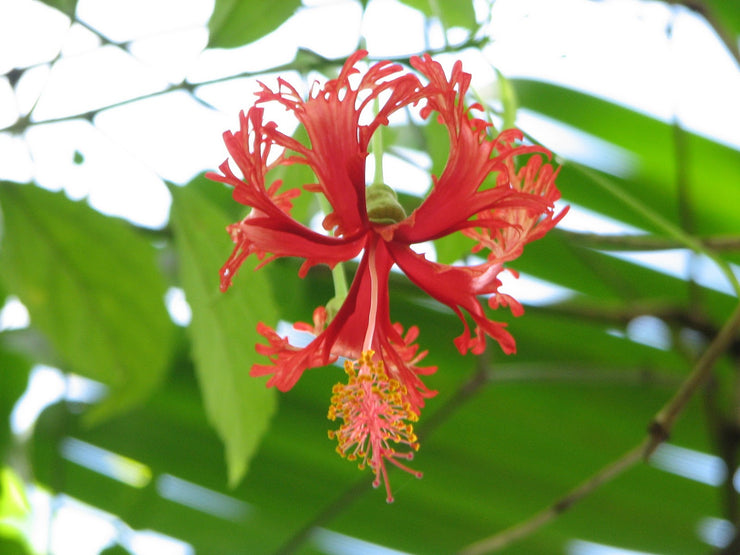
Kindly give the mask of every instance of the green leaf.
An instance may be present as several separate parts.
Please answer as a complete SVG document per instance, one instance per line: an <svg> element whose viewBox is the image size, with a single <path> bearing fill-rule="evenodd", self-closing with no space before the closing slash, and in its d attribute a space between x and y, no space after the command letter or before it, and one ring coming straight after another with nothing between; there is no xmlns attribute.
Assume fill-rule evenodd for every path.
<svg viewBox="0 0 740 555"><path fill-rule="evenodd" d="M9 332L3 332L0 336L0 462L6 459L13 443L10 427L10 416L16 403L26 389L30 370L30 363L23 357L11 351L5 349L4 340Z"/></svg>
<svg viewBox="0 0 740 555"><path fill-rule="evenodd" d="M706 0L703 7L701 3L697 3L700 8L704 8L710 15L714 15L716 19L714 23L719 25L729 35L733 35L737 38L740 33L740 4L736 2L729 2L725 0Z"/></svg>
<svg viewBox="0 0 740 555"><path fill-rule="evenodd" d="M87 414L91 422L121 412L148 397L162 382L170 359L173 325L164 306L165 284L155 262L155 249L121 220L103 216L84 203L70 201L62 192L53 193L34 186L0 183L0 198L4 219L0 271L9 291L17 295L28 309L33 325L46 335L65 363L65 369L104 383L111 389L107 398Z"/></svg>
<svg viewBox="0 0 740 555"><path fill-rule="evenodd" d="M516 114L518 107L518 102L516 92L509 79L504 76L498 69L495 69L499 86L499 95L501 100L503 111L503 129L508 129L514 127L516 119Z"/></svg>
<svg viewBox="0 0 740 555"><path fill-rule="evenodd" d="M77 0L40 0L45 4L60 11L71 18L75 17L77 2Z"/></svg>
<svg viewBox="0 0 740 555"><path fill-rule="evenodd" d="M16 518L28 515L30 510L30 506L26 496L22 480L17 475L10 467L0 467L0 521L9 518Z"/></svg>
<svg viewBox="0 0 740 555"><path fill-rule="evenodd" d="M403 3L420 11L426 15L432 17L438 18L446 29L454 27L462 27L473 31L476 27L476 19L472 1L468 0L402 0Z"/></svg>
<svg viewBox="0 0 740 555"><path fill-rule="evenodd" d="M261 338L256 331L256 324L262 320L273 326L278 319L267 271L252 272L256 262L249 260L242 266L240 278L226 294L219 293L218 272L231 250L228 234L223 229L232 221L211 199L217 192L226 193L214 184L199 178L186 188L172 187L173 203L171 218L180 260L182 285L192 310L192 319L189 329L196 368L207 416L224 443L230 485L235 486L243 477L275 410L275 390L265 388L265 380L249 377L249 368L256 362L266 361L255 353L255 345Z"/></svg>
<svg viewBox="0 0 740 555"><path fill-rule="evenodd" d="M21 478L9 467L0 467L0 553L7 555L25 555L32 552L24 535L22 529L27 528L28 520L30 516L30 507Z"/></svg>
<svg viewBox="0 0 740 555"><path fill-rule="evenodd" d="M208 46L214 48L230 48L242 46L251 43L275 30L291 16L300 5L300 0L286 0L278 2L268 2L248 0L216 0L213 13L208 24L210 34Z"/></svg>

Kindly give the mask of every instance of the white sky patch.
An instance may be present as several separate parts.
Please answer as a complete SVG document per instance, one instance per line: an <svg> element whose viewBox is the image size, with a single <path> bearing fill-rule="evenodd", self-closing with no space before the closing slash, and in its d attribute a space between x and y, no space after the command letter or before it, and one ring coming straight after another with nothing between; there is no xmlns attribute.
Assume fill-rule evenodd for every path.
<svg viewBox="0 0 740 555"><path fill-rule="evenodd" d="M187 543L158 532L148 530L138 531L132 529L117 517L66 495L54 495L40 487L29 485L26 490L32 508L31 539L33 546L38 553L50 552L56 555L97 555L107 547L119 543L137 555L195 555L194 549Z"/></svg>
<svg viewBox="0 0 740 555"><path fill-rule="evenodd" d="M56 123L34 126L26 132L26 141L34 161L33 167L37 183L43 187L52 190L64 189L71 198L78 199L87 196L92 207L107 215L124 217L137 224L154 228L161 227L166 224L171 200L170 194L159 176L106 136L97 128L82 120L73 120ZM85 158L83 164L76 164L74 160L76 150ZM75 141L70 141L70 135L75 136Z"/></svg>
<svg viewBox="0 0 740 555"><path fill-rule="evenodd" d="M27 144L22 137L14 136L9 133L4 133L0 132L0 150L3 154L0 158L0 178L19 183L26 183L31 181L34 169Z"/></svg>
<svg viewBox="0 0 740 555"><path fill-rule="evenodd" d="M133 553L144 555L195 555L195 551L191 545L180 540L152 530L145 530L126 533L120 541L127 549Z"/></svg>
<svg viewBox="0 0 740 555"><path fill-rule="evenodd" d="M689 251L680 249L671 249L662 251L649 251L619 252L613 251L605 252L607 255L649 268L673 277L684 280L690 277L700 285L730 295L734 295L733 289L725 276L720 271L714 262L703 256L696 255ZM736 276L740 275L738 268L731 266Z"/></svg>
<svg viewBox="0 0 740 555"><path fill-rule="evenodd" d="M11 125L16 121L17 117L15 94L7 78L0 77L0 127L6 127Z"/></svg>
<svg viewBox="0 0 740 555"><path fill-rule="evenodd" d="M304 0L303 4L312 4L307 8L300 9L288 21L283 28L285 34L300 37L302 47L313 51L320 55L330 59L339 58L358 48L358 37L363 25L362 8L360 2L335 0L331 2L308 2ZM330 42L326 37L331 37Z"/></svg>
<svg viewBox="0 0 740 555"><path fill-rule="evenodd" d="M10 416L11 428L16 435L21 435L27 433L43 410L48 406L62 399L66 390L65 378L60 371L54 368L38 365L32 370L26 391L16 404Z"/></svg>
<svg viewBox="0 0 740 555"><path fill-rule="evenodd" d="M579 129L525 108L521 108L517 112L516 124L524 131L536 138L539 142L552 149L567 160L572 160L618 177L628 178L634 175L637 169L638 161L634 154L624 149Z"/></svg>
<svg viewBox="0 0 740 555"><path fill-rule="evenodd" d="M102 3L97 0L79 0L77 11L78 18L98 30L109 39L115 42L122 42L159 35L164 33L206 25L214 6L213 0L184 2L180 0L112 0Z"/></svg>
<svg viewBox="0 0 740 555"><path fill-rule="evenodd" d="M644 233L643 231L620 221L602 215L587 208L578 205L566 200L561 200L556 203L556 212L558 212L566 206L570 207L568 212L558 224L557 228L575 232L592 233L596 233L604 235L611 234L633 234Z"/></svg>
<svg viewBox="0 0 740 555"><path fill-rule="evenodd" d="M310 333L294 329L293 323L291 323L280 319L275 329L276 333L281 337L287 337L291 345L300 348L306 347L315 337ZM307 324L311 321L306 320Z"/></svg>
<svg viewBox="0 0 740 555"><path fill-rule="evenodd" d="M369 3L362 22L362 31L366 39L367 49L372 56L381 58L402 55L406 53L413 54L426 50L424 27L424 17L420 12L393 0L380 0ZM390 36L394 40L389 40Z"/></svg>
<svg viewBox="0 0 740 555"><path fill-rule="evenodd" d="M183 29L159 35L155 35L136 40L130 45L129 50L134 57L159 75L163 76L169 83L174 84L182 82L186 77L192 66L201 54L208 42L208 31L203 27L196 27Z"/></svg>
<svg viewBox="0 0 740 555"><path fill-rule="evenodd" d="M17 297L13 296L9 296L6 300L4 305L0 310L0 331L19 329L23 329L30 325L30 317L27 309Z"/></svg>
<svg viewBox="0 0 740 555"><path fill-rule="evenodd" d="M176 324L180 326L188 326L192 318L192 311L190 306L186 299L184 290L178 287L170 287L165 294L165 302L169 315Z"/></svg>
<svg viewBox="0 0 740 555"><path fill-rule="evenodd" d="M369 542L343 534L321 528L313 530L311 537L311 542L324 552L330 555L407 555L406 552L400 551Z"/></svg>
<svg viewBox="0 0 740 555"><path fill-rule="evenodd" d="M697 525L697 534L702 541L714 547L723 548L727 546L731 541L734 535L734 525L729 521L713 517L706 517L701 519Z"/></svg>
<svg viewBox="0 0 740 555"><path fill-rule="evenodd" d="M527 274L520 273L518 278L514 276L511 272L503 271L498 276L502 283L500 291L510 295L521 303L536 306L544 306L564 301L573 296L574 292L571 289L554 284Z"/></svg>
<svg viewBox="0 0 740 555"><path fill-rule="evenodd" d="M103 384L74 374L65 375L59 369L43 365L36 365L31 372L26 390L14 407L10 417L11 429L15 435L23 435L29 432L39 416L45 408L64 399L77 402L90 403L98 401L106 395L108 389Z"/></svg>
<svg viewBox="0 0 740 555"><path fill-rule="evenodd" d="M252 510L250 505L238 499L169 474L162 474L156 478L156 490L164 498L202 512L221 518L237 522L243 522Z"/></svg>
<svg viewBox="0 0 740 555"><path fill-rule="evenodd" d="M215 164L223 156L222 135L228 119L203 105L184 92L174 92L101 112L95 119L95 127L116 145L121 145L142 166L150 169L163 179L180 184L185 184L211 164ZM147 129L144 134L139 126L126 124L132 121L147 121ZM196 142L188 140L195 133L204 138ZM189 114L184 119L181 114Z"/></svg>
<svg viewBox="0 0 740 555"><path fill-rule="evenodd" d="M61 456L70 461L97 473L118 481L135 488L142 488L148 485L152 477L152 472L150 468L142 463L112 452L76 438L66 437L60 443Z"/></svg>
<svg viewBox="0 0 740 555"><path fill-rule="evenodd" d="M727 471L724 462L717 456L663 442L656 450L649 460L650 465L673 474L711 486L719 486L725 479Z"/></svg>
<svg viewBox="0 0 740 555"><path fill-rule="evenodd" d="M101 46L102 42L101 38L91 30L78 23L73 23L68 29L62 39L61 46L61 54L67 57L73 57L85 54L95 50Z"/></svg>
<svg viewBox="0 0 740 555"><path fill-rule="evenodd" d="M576 539L567 543L566 548L567 555L660 555L655 553L633 550L584 540Z"/></svg>
<svg viewBox="0 0 740 555"><path fill-rule="evenodd" d="M437 256L436 249L432 241L425 241L427 242L417 243L409 246L415 253L420 254L424 256L426 260L433 262L437 262Z"/></svg>
<svg viewBox="0 0 740 555"><path fill-rule="evenodd" d="M50 519L51 525L50 536L51 540L49 552L59 555L90 555L97 554L104 548L112 543L117 535L116 523L117 517L67 496L57 496L49 500L53 507L53 519Z"/></svg>
<svg viewBox="0 0 740 555"><path fill-rule="evenodd" d="M51 69L48 64L43 64L24 71L20 78L16 87L15 106L19 114L24 116L30 113L35 106L37 101L44 90L49 80ZM12 105L7 106L9 109Z"/></svg>
<svg viewBox="0 0 740 555"><path fill-rule="evenodd" d="M162 90L167 86L167 82L157 73L138 62L128 54L113 46L106 45L87 53L71 57L63 57L54 64L33 114L35 121L64 117L86 112L93 108L103 107L132 98Z"/></svg>
<svg viewBox="0 0 740 555"><path fill-rule="evenodd" d="M740 75L735 62L705 21L689 11L678 7L672 9L664 4L627 0L619 2L585 2L581 0L565 0L558 2L544 2L537 0L497 0L493 7L492 33L496 40L485 50L487 56L507 77L533 77L581 90L667 122L677 114L687 129L739 148L740 111L732 109L740 93ZM666 36L666 29L673 22L673 38Z"/></svg>
<svg viewBox="0 0 740 555"><path fill-rule="evenodd" d="M639 316L630 321L626 328L626 334L629 339L636 342L662 350L668 350L672 347L672 342L670 329L664 321L658 318L651 316Z"/></svg>
<svg viewBox="0 0 740 555"><path fill-rule="evenodd" d="M418 196L422 196L430 187L432 182L431 177L426 169L392 154L386 152L383 156L383 165L384 183L388 185L398 192L403 192ZM372 182L374 175L374 166L375 162L374 155L371 154L367 160L366 171L368 182Z"/></svg>
<svg viewBox="0 0 740 555"><path fill-rule="evenodd" d="M4 74L17 67L27 67L50 60L58 53L60 45L69 27L69 18L58 11L50 9L41 3L28 0L0 1L0 73Z"/></svg>

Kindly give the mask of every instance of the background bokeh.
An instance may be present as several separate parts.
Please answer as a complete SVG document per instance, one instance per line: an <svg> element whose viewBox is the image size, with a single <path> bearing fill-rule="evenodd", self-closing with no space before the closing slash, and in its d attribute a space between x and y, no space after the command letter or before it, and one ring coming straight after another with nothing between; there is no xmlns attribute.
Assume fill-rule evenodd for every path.
<svg viewBox="0 0 740 555"><path fill-rule="evenodd" d="M215 1L2 0L0 9L0 552L61 554L454 553L524 522L556 503L546 525L502 541L501 553L580 555L738 553L740 408L737 264L740 260L740 54L740 3L722 0L661 1L601 0L357 0ZM202 177L227 157L220 135L238 125L238 112L251 104L258 80L271 84L281 75L307 94L312 83L335 75L345 58L362 46L372 61L431 52L448 70L459 58L496 128L514 124L553 152L562 168L557 182L570 212L556 230L527 248L504 285L527 309L519 319L498 311L517 341L518 353L507 357L493 344L482 357L460 356L452 343L461 323L396 273L391 274L391 316L406 326L420 324L419 343L439 370L427 383L440 394L429 401L418 427L422 447L413 464L425 473L422 480L392 471L395 504L370 487L371 476L338 457L326 435L330 390L343 374L336 366L311 371L288 393L278 395L249 375L258 320L288 330L333 296L330 273L316 267L301 281L297 261L279 260L256 272L244 269L227 295L218 292L218 270L232 249L224 227L245 215L226 188ZM385 179L413 207L445 165L447 147L440 127L407 117L385 130ZM680 409L670 435L644 463L638 460L648 427L666 405ZM450 238L417 247L442 263L470 259L468 241ZM572 488L627 460L612 479L570 506ZM302 133L281 109L268 113L286 132ZM298 167L280 177L294 187L313 180ZM319 205L303 204L297 208L306 224L316 220ZM686 405L671 401L693 375ZM705 370L702 355L718 353Z"/></svg>

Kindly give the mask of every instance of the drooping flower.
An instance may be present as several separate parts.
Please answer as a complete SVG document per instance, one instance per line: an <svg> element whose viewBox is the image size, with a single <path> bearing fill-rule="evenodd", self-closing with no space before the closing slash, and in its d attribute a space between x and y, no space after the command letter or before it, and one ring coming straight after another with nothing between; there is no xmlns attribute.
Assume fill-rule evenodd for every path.
<svg viewBox="0 0 740 555"><path fill-rule="evenodd" d="M373 469L376 486L385 481L388 501L392 500L385 463L390 462L415 475L419 475L397 459L410 459L419 445L411 424L417 420L425 399L435 394L420 379L437 369L418 365L426 355L415 343L420 331L414 325L407 330L390 319L388 276L394 264L431 297L451 308L462 321L463 333L453 341L461 354L483 352L486 335L497 341L505 353L515 352L515 342L504 324L489 319L479 299L485 296L490 307L508 306L516 316L523 312L519 302L498 290L504 264L518 257L526 243L541 237L563 217L554 213L554 203L559 197L549 151L539 146L521 144L522 133L511 129L494 136L490 124L470 112L483 108L476 104L466 109L464 102L471 78L457 61L448 79L440 65L427 55L410 59L416 73L388 61L372 64L361 76L356 66L367 53L360 50L348 59L338 77L313 90L305 101L287 81L278 78L277 91L262 84L254 106L240 114L240 130L223 134L226 146L243 177L234 174L227 159L210 178L232 186L234 199L252 209L247 217L227 228L236 247L221 271L221 289L227 290L244 259L253 254L264 264L278 257L297 257L304 260L298 275L304 277L311 266L322 263L332 267L363 253L351 286L337 313L330 316L323 306L315 309L312 325L300 323L295 326L316 336L306 347L296 347L263 322L257 328L267 343L257 345L257 352L269 358L269 364L253 365L251 376L271 376L266 384L288 391L307 369L324 366L344 357L349 384L335 386L329 416L345 422L329 435L339 441L338 452ZM365 186L365 164L372 135L397 110L418 105L423 119L434 113L448 131L450 151L446 166L419 207L407 216L390 187L380 183ZM292 201L304 192L296 189L283 190L281 181L267 182L266 174L277 166L306 163L318 180L303 187L305 192L324 195L331 207L322 224L327 233L315 232L291 217ZM486 260L474 266L453 266L433 262L412 250L415 245L457 232L476 240L475 252L486 252ZM281 104L305 127L309 140L308 146L281 132L275 123L264 120L263 103ZM411 450L402 453L395 450L400 444ZM465 314L474 322L472 333Z"/></svg>

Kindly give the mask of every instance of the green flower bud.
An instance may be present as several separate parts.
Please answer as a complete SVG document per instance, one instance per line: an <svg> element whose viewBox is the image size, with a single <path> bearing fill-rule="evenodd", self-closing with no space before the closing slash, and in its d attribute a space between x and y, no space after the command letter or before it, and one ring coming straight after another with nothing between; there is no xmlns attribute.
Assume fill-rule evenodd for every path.
<svg viewBox="0 0 740 555"><path fill-rule="evenodd" d="M395 191L390 187L384 184L374 184L366 187L366 207L369 220L373 223L387 225L400 222L406 218L406 212L398 201Z"/></svg>

